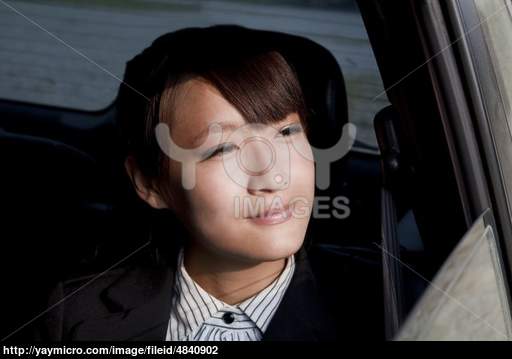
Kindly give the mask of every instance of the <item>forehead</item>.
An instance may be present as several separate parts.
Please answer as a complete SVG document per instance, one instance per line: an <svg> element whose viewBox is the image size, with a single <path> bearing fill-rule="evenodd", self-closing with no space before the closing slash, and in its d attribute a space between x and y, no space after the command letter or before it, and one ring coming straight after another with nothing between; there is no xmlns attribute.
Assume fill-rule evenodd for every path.
<svg viewBox="0 0 512 359"><path fill-rule="evenodd" d="M173 138L177 144L187 147L194 144L194 140L201 131L213 123L228 123L237 126L242 126L247 123L237 109L226 100L215 87L203 80L199 79L190 79L176 87L172 104L173 110L172 120L167 121L173 135Z"/></svg>

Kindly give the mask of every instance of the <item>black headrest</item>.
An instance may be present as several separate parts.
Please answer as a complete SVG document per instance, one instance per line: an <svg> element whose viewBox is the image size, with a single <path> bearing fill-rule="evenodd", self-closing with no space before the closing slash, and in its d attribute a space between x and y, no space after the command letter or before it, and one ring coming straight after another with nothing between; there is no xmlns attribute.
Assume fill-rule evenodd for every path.
<svg viewBox="0 0 512 359"><path fill-rule="evenodd" d="M146 49L127 63L124 81L131 86L124 91L131 101L143 101L143 95L150 95L155 87L153 81L163 81L162 76L158 76L159 70L166 66L180 66L180 64L193 62L198 59L203 62L205 58L210 62L223 61L227 58L219 55L225 52L239 54L269 50L275 50L281 53L298 75L310 115L311 143L316 147L326 148L334 144L340 138L343 125L348 122L347 100L343 76L337 61L327 49L311 40L298 36L277 32L251 29L235 25L219 25L210 27L183 29L160 36Z"/></svg>

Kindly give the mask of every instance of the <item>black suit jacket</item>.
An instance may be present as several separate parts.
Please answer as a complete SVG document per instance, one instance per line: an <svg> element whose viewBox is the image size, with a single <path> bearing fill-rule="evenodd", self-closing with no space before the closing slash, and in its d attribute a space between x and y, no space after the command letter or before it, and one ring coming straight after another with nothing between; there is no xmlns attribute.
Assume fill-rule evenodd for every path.
<svg viewBox="0 0 512 359"><path fill-rule="evenodd" d="M177 255L177 251L168 256L146 255L152 251L151 245L139 253L139 258L145 258L130 265L101 273L76 278L60 282L51 293L48 306L53 308L31 326L33 339L40 341L76 341L91 340L128 341L132 340L147 341L164 341L170 313L171 297ZM305 250L303 246L295 255L296 267L290 284L276 312L263 336L263 340L295 340L312 341L360 339L364 340L383 339L382 291L381 278L378 268L346 256L324 253L320 250Z"/></svg>

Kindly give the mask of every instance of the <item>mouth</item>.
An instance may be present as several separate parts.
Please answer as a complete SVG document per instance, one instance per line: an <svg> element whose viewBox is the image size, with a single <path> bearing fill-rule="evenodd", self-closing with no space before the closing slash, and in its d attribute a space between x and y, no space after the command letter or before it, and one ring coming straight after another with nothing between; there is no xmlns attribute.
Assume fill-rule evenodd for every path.
<svg viewBox="0 0 512 359"><path fill-rule="evenodd" d="M292 212L288 203L287 205L281 208L274 209L274 208L269 209L264 212L252 217L247 218L254 223L262 225L270 225L279 224L288 221L292 216Z"/></svg>

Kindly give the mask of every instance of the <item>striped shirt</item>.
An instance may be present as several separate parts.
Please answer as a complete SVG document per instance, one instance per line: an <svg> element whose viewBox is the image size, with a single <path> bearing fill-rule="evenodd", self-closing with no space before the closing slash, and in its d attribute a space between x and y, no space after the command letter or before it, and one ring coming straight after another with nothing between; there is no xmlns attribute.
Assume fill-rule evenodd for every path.
<svg viewBox="0 0 512 359"><path fill-rule="evenodd" d="M229 305L211 295L201 288L188 274L183 264L183 249L181 249L178 259L178 265L175 277L174 293L172 300L170 317L165 341L256 341L261 340L263 335L276 311L291 280L295 267L294 255L288 257L283 271L270 285L255 295L235 305Z"/></svg>

